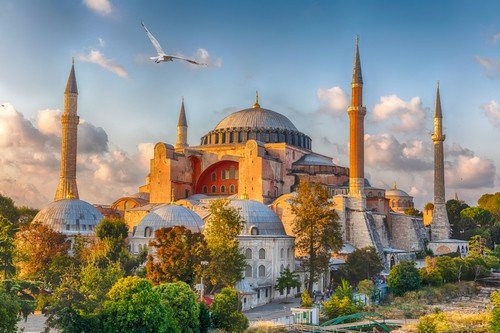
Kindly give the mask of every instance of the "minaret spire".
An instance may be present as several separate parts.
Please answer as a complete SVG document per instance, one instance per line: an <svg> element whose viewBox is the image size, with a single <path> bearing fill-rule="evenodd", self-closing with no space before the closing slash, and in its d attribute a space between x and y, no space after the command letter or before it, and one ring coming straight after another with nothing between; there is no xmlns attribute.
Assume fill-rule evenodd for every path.
<svg viewBox="0 0 500 333"><path fill-rule="evenodd" d="M361 70L361 64L359 52L359 35L356 39L355 55L351 88L352 88L352 95L351 106L348 108L349 122L349 195L358 199L360 204L358 208L362 210L365 208L364 180L364 118L366 114L366 109L363 105L363 101L362 97L363 91L363 82Z"/></svg>
<svg viewBox="0 0 500 333"><path fill-rule="evenodd" d="M187 142L187 131L188 127L186 118L184 102L184 96L182 99L179 115L177 127L177 141L175 145L175 149L178 150L182 150L189 146Z"/></svg>
<svg viewBox="0 0 500 333"><path fill-rule="evenodd" d="M256 91L255 100L255 104L254 102L253 108L260 108L259 99L258 91Z"/></svg>
<svg viewBox="0 0 500 333"><path fill-rule="evenodd" d="M445 140L442 127L442 112L439 86L439 82L438 80L436 91L436 97L434 121L434 132L432 135L432 139L434 146L434 207L431 228L431 240L434 241L438 240L449 239L451 234L451 230L447 214L445 199L444 159L444 154L443 143Z"/></svg>
<svg viewBox="0 0 500 333"><path fill-rule="evenodd" d="M61 145L60 178L55 196L55 200L79 198L76 179L77 138L77 128L79 121L79 117L77 114L77 108L78 92L74 67L74 58L64 93L64 111L61 117L62 130Z"/></svg>

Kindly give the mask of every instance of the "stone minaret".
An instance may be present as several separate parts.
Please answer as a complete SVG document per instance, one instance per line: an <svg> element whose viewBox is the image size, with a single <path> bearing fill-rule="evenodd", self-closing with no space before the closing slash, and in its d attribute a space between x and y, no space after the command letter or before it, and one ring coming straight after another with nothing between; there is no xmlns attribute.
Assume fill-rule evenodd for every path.
<svg viewBox="0 0 500 333"><path fill-rule="evenodd" d="M184 149L188 147L187 138L187 131L188 127L185 112L184 102L184 98L182 98L182 102L180 111L179 116L177 128L177 141L175 145L175 149L180 150Z"/></svg>
<svg viewBox="0 0 500 333"><path fill-rule="evenodd" d="M70 198L79 198L76 180L77 139L77 128L79 121L79 117L77 114L77 106L78 92L73 62L69 76L64 94L64 111L61 117L62 130L61 143L60 177L54 200L58 200Z"/></svg>
<svg viewBox="0 0 500 333"><path fill-rule="evenodd" d="M348 108L349 122L349 195L360 200L363 209L365 200L364 187L364 118L366 114L366 109L362 103L362 95L363 83L359 52L359 37L357 37L356 42L355 59L352 80L352 97L351 106Z"/></svg>
<svg viewBox="0 0 500 333"><path fill-rule="evenodd" d="M432 135L432 139L434 146L434 204L433 215L431 225L431 240L434 241L446 239L450 239L450 226L447 214L445 199L444 161L443 143L445 139L442 128L442 112L440 98L439 81L437 85L434 121L434 132Z"/></svg>

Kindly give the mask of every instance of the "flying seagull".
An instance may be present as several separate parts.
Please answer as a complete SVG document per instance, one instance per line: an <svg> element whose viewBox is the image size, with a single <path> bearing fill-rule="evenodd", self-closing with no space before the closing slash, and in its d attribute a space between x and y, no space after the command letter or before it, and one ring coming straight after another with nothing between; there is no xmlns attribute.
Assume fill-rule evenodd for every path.
<svg viewBox="0 0 500 333"><path fill-rule="evenodd" d="M150 57L150 59L155 61L157 63L163 62L172 61L175 59L182 60L189 62L189 63L201 66L207 66L207 64L201 63L199 63L191 59L175 56L166 54L157 40L152 34L146 27L142 21L141 23L144 28L146 32L148 37L156 50L158 54L158 56L154 57Z"/></svg>

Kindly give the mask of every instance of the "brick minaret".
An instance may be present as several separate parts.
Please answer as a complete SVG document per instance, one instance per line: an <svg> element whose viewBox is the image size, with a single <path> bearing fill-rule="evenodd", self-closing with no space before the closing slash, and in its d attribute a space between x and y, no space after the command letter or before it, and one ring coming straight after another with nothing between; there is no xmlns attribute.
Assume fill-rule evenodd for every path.
<svg viewBox="0 0 500 333"><path fill-rule="evenodd" d="M78 92L73 62L69 76L64 94L64 111L61 117L62 130L61 143L60 177L54 201L68 198L79 198L76 180L77 137L77 128L79 121L79 117L77 114L77 106Z"/></svg>
<svg viewBox="0 0 500 333"><path fill-rule="evenodd" d="M188 127L185 112L184 102L184 98L182 98L182 102L180 111L179 116L177 128L177 141L175 145L175 150L180 150L184 149L189 146L187 142L187 131Z"/></svg>
<svg viewBox="0 0 500 333"><path fill-rule="evenodd" d="M362 103L362 95L363 83L359 52L359 36L356 40L355 57L352 80L352 98L351 105L348 109L349 123L349 195L360 200L363 209L365 200L364 187L364 118L366 114L366 109Z"/></svg>
<svg viewBox="0 0 500 333"><path fill-rule="evenodd" d="M442 129L442 112L440 98L439 81L437 85L434 121L434 132L432 135L432 139L434 146L434 204L433 215L431 225L431 240L434 241L446 239L450 239L450 226L447 214L445 199L444 161L443 143L445 140L445 136Z"/></svg>

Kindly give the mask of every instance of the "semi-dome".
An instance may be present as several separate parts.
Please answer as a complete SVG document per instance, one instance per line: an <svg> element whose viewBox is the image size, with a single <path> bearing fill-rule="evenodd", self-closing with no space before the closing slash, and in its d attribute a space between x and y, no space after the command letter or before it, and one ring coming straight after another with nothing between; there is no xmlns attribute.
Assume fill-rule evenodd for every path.
<svg viewBox="0 0 500 333"><path fill-rule="evenodd" d="M230 205L238 209L241 216L245 222L244 229L241 235L274 235L285 236L286 234L282 222L273 210L264 204L253 200L247 200L235 199L229 201Z"/></svg>
<svg viewBox="0 0 500 333"><path fill-rule="evenodd" d="M241 110L231 114L220 121L214 129L204 136L201 140L201 145L212 145L225 144L244 143L249 140L255 140L267 143L285 143L302 148L311 149L311 141L310 137L300 132L290 120L285 116L277 112L260 107L257 100L253 107Z"/></svg>
<svg viewBox="0 0 500 333"><path fill-rule="evenodd" d="M393 186L390 190L386 190L385 193L386 197L410 197L410 195L406 192L402 190L398 189L396 184L395 182Z"/></svg>
<svg viewBox="0 0 500 333"><path fill-rule="evenodd" d="M145 216L134 229L133 234L134 237L146 237L150 238L154 237L154 231L163 228L178 226L183 226L192 231L193 232L201 232L204 224L203 220L196 213L189 209L179 205L171 204L166 204L159 206Z"/></svg>
<svg viewBox="0 0 500 333"><path fill-rule="evenodd" d="M104 216L92 205L84 201L77 199L61 199L53 202L39 211L33 220L33 222L39 222L49 226L56 231L69 235L78 234L92 234L95 227Z"/></svg>

